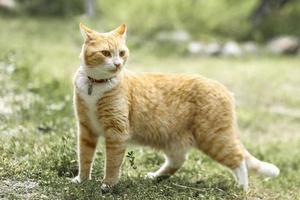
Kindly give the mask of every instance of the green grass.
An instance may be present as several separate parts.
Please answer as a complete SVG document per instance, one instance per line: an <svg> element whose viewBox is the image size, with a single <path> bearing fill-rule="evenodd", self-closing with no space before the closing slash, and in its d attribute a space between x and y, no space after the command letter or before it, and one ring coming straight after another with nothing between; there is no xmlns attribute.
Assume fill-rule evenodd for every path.
<svg viewBox="0 0 300 200"><path fill-rule="evenodd" d="M94 165L93 177L91 181L78 185L73 184L68 180L77 174L75 123L72 107L72 93L71 82L73 73L79 64L78 55L81 43L77 20L45 19L36 20L25 18L23 19L0 19L0 34L0 156L0 198L17 199L143 199L281 199L299 199L300 175L300 94L300 59L291 57L280 58L261 56L236 59L226 58L190 58L177 55L165 58L151 56L151 53L143 54L133 48L128 68L134 71L152 71L201 74L224 83L235 95L237 103L237 113L242 140L250 151L259 158L277 164L281 170L281 175L277 178L269 180L254 176L250 178L250 192L246 194L234 185L234 181L229 171L197 151L191 151L188 160L179 172L169 180L154 182L143 179L146 172L156 170L163 161L162 154L149 149L131 146L128 150L134 153L136 169L132 167L128 158L125 159L121 181L112 193L101 194L100 187L103 171L104 149L101 141Z"/></svg>

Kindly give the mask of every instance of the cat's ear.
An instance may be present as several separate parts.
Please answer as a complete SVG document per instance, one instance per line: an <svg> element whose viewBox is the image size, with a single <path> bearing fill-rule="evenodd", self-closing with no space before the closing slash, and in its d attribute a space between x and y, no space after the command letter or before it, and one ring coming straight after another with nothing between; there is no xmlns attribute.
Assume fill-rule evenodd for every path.
<svg viewBox="0 0 300 200"><path fill-rule="evenodd" d="M86 26L82 23L79 24L80 30L80 31L85 41L86 40L90 40L94 37L95 33L96 32Z"/></svg>
<svg viewBox="0 0 300 200"><path fill-rule="evenodd" d="M121 24L119 27L112 31L115 35L120 36L118 37L126 38L126 36L127 28L125 24Z"/></svg>

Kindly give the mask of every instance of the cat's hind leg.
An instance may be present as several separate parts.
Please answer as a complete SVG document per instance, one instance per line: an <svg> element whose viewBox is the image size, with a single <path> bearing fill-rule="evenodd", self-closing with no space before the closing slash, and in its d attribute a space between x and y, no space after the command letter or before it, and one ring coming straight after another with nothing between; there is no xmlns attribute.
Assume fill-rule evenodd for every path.
<svg viewBox="0 0 300 200"><path fill-rule="evenodd" d="M146 177L153 179L160 177L164 177L166 178L174 174L183 164L186 159L187 155L187 150L179 149L181 150L169 151L165 151L165 162L157 171L153 172L149 172Z"/></svg>
<svg viewBox="0 0 300 200"><path fill-rule="evenodd" d="M242 160L239 166L236 168L232 170L235 176L236 180L238 184L238 185L243 187L244 191L247 191L248 189L248 173L246 164L245 160Z"/></svg>
<svg viewBox="0 0 300 200"><path fill-rule="evenodd" d="M201 150L213 159L219 163L227 167L232 170L236 178L238 185L242 186L244 190L248 190L248 173L245 159L244 148L240 141L237 133L235 129L230 126L227 127L225 123L224 126L217 127L217 129L208 132L204 134L200 134L196 136L198 147Z"/></svg>

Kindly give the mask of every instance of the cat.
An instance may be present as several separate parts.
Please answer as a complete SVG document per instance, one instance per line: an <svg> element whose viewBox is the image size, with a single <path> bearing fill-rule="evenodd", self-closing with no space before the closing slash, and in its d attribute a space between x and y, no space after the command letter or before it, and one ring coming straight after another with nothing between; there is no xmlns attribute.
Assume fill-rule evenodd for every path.
<svg viewBox="0 0 300 200"><path fill-rule="evenodd" d="M106 159L105 164L105 175L101 187L102 191L107 191L119 181L120 171L127 143L134 143L152 147L165 153L165 162L157 171L148 173L147 177L154 179L161 176L169 176L175 173L182 165L187 158L187 151L193 147L200 150L221 164L231 169L237 182L244 190L248 190L248 170L254 171L260 174L272 177L279 175L279 169L273 164L261 161L252 156L241 143L238 130L233 96L223 85L216 81L197 75L148 73L136 74L124 68L129 56L129 50L126 44L126 24L122 25L110 32L100 33L91 29L80 23L80 28L84 41L80 55L81 64L75 75L74 82L74 105L78 128L78 150L79 174L72 181L78 183L91 178L91 171L98 138L101 136L105 138Z"/></svg>

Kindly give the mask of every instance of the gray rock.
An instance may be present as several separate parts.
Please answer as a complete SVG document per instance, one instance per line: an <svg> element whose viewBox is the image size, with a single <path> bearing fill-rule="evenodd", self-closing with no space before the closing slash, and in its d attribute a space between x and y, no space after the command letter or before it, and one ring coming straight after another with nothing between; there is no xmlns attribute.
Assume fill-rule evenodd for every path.
<svg viewBox="0 0 300 200"><path fill-rule="evenodd" d="M275 38L270 41L267 46L268 50L273 53L278 54L296 54L298 50L300 47L300 43L298 38L293 36L281 36L276 38Z"/></svg>
<svg viewBox="0 0 300 200"><path fill-rule="evenodd" d="M161 32L156 35L156 39L160 41L164 41L178 43L184 43L189 41L191 37L189 33L183 30L175 30L177 31L172 31L166 32L168 31Z"/></svg>
<svg viewBox="0 0 300 200"><path fill-rule="evenodd" d="M15 8L16 5L15 0L0 0L0 7L8 9L12 9Z"/></svg>
<svg viewBox="0 0 300 200"><path fill-rule="evenodd" d="M245 53L252 54L258 53L258 47L256 43L251 41L247 42L246 41L243 45L242 43L242 49Z"/></svg>
<svg viewBox="0 0 300 200"><path fill-rule="evenodd" d="M237 57L242 55L242 50L237 42L233 41L229 41L228 43L227 41L223 47L222 52L223 55L228 56L232 56Z"/></svg>
<svg viewBox="0 0 300 200"><path fill-rule="evenodd" d="M193 41L189 43L187 49L189 54L194 55L199 55L204 54L205 50L205 44L204 44L200 42L194 41Z"/></svg>
<svg viewBox="0 0 300 200"><path fill-rule="evenodd" d="M36 191L38 188L38 183L29 180L25 181L5 180L1 180L0 183L0 191L1 191L0 199L2 199L1 197L3 197L8 196L6 197L13 196L14 198L15 199L35 199L37 198ZM46 199L44 198L38 198L41 199ZM41 197L41 196L39 193L39 197Z"/></svg>
<svg viewBox="0 0 300 200"><path fill-rule="evenodd" d="M222 47L220 43L214 42L212 43L207 44L206 48L205 49L205 53L210 56L215 56L220 55L222 51Z"/></svg>

